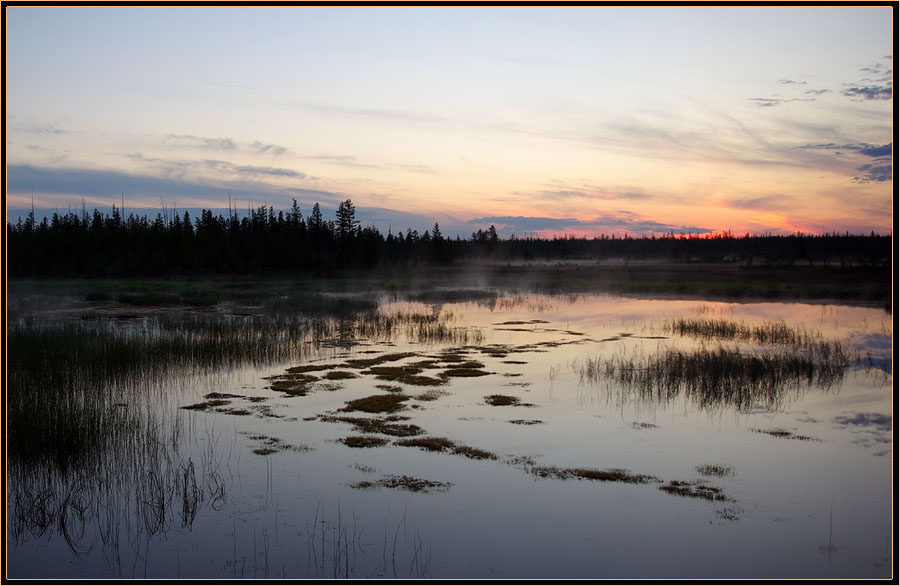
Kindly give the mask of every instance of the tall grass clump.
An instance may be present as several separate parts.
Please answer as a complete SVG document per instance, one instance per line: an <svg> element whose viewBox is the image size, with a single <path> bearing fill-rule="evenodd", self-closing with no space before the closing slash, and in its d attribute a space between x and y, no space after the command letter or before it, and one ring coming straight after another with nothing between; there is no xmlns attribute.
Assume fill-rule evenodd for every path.
<svg viewBox="0 0 900 586"><path fill-rule="evenodd" d="M808 346L822 342L821 334L793 328L782 322L767 322L753 326L740 322L712 319L691 319L681 318L671 320L663 325L663 330L683 336L689 336L705 340L714 339L736 340L766 344L784 345L796 347Z"/></svg>
<svg viewBox="0 0 900 586"><path fill-rule="evenodd" d="M581 380L595 383L608 379L618 384L624 391L635 393L641 398L665 403L683 395L694 401L702 408L717 408L729 406L745 412L758 408L772 410L781 408L789 390L801 390L804 385L828 388L841 383L852 359L839 343L822 343L808 345L798 350L765 351L754 353L745 353L736 348L700 349L688 351L675 349L667 349L657 354L645 357L614 356L589 359L580 366Z"/></svg>

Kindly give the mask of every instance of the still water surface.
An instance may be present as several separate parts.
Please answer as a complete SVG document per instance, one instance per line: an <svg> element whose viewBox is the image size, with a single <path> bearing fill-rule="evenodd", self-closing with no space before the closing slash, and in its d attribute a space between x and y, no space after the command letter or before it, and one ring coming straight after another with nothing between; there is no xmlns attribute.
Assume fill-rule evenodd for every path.
<svg viewBox="0 0 900 586"><path fill-rule="evenodd" d="M156 382L148 407L159 447L145 471L125 480L111 460L105 474L32 470L9 475L7 546L8 577L23 578L314 578L318 577L549 578L868 578L891 576L893 483L892 320L883 310L829 305L652 300L604 296L546 296L504 293L471 301L425 303L384 295L377 312L408 325L366 329L345 323L297 339L295 354L251 366L181 371ZM743 356L791 354L798 346L738 336L679 334L669 326L676 320L738 324L746 330L774 324L825 344L837 344L851 359L829 377L775 380L777 394L753 394L741 404L687 391L683 381L641 392L607 371L591 375L588 363L641 369L668 352L731 349ZM405 396L394 413L359 412L347 402L374 395ZM146 316L140 320L100 319L101 325L151 337L157 325ZM356 425L353 418L420 428L418 435L402 436ZM409 325L414 315L439 316L443 335L427 335ZM397 443L412 438L448 439L440 452ZM603 481L574 470L618 471ZM350 438L366 438L382 445L352 448ZM291 374L290 367L324 367ZM239 319L220 307L221 320ZM757 380L739 382L750 390Z"/></svg>

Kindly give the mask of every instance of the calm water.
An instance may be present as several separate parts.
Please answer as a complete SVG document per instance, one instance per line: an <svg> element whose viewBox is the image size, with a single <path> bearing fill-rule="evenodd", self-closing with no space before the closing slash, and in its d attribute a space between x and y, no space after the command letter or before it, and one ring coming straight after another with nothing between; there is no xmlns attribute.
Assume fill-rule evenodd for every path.
<svg viewBox="0 0 900 586"><path fill-rule="evenodd" d="M892 317L879 309L788 303L732 303L636 299L605 296L502 295L437 305L382 296L379 315L401 325L364 328L348 320L294 336L289 354L240 366L178 369L133 391L147 397L117 403L117 408L147 422L154 448L118 446L110 459L66 470L17 467L8 477L7 516L8 575L12 578L201 577L667 578L866 578L891 577L893 484ZM679 335L666 326L676 319L739 324L746 329L775 323L858 357L828 379L778 381L777 395L754 395L741 406L675 387L643 393L608 374L586 375L591 360L640 367L669 351L734 350L745 356L797 352L782 344L751 339ZM160 331L153 315L109 317L101 309L96 326L148 338ZM350 411L347 402L374 395L405 396L393 414ZM403 437L361 427L349 417L422 428L418 435ZM397 444L410 438L447 438L443 452ZM628 471L607 481L564 474L564 470ZM429 316L444 329L428 334L412 316ZM343 440L354 437L382 440L376 447L349 447ZM77 307L51 317L54 322L86 310ZM220 306L217 320L242 320ZM519 404L491 405L496 394ZM289 367L323 367L289 374Z"/></svg>

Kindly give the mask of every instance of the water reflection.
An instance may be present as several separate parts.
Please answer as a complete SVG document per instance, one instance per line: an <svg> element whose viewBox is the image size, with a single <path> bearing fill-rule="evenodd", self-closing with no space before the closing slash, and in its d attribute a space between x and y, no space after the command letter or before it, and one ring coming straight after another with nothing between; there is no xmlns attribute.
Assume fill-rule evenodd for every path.
<svg viewBox="0 0 900 586"><path fill-rule="evenodd" d="M77 308L91 319L24 319L10 329L8 507L11 571L14 576L287 578L534 577L747 576L884 576L879 560L891 529L882 512L891 498L891 473L875 455L892 454L890 324L865 308L825 308L796 304L734 304L644 300L604 296L543 296L462 290L393 298L377 307L362 302L340 312L327 300L282 303L271 313L224 303L211 312L139 311L126 320L121 309ZM819 551L833 498L835 528L827 567ZM766 567L745 564L773 550L786 553ZM714 572L707 563L710 550L722 564Z"/></svg>

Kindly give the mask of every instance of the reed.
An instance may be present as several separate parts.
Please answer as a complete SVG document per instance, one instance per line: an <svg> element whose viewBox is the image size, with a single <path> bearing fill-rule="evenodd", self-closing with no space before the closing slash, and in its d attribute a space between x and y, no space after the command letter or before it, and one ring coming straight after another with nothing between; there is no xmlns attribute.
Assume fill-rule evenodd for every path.
<svg viewBox="0 0 900 586"><path fill-rule="evenodd" d="M817 342L798 348L783 347L775 351L745 352L735 348L683 350L669 348L647 357L628 357L621 355L588 359L578 367L582 382L597 383L604 380L615 381L623 391L635 393L639 398L666 403L684 395L703 408L733 407L744 413L757 408L781 409L789 391L814 386L825 388L840 385L853 357L838 343Z"/></svg>

